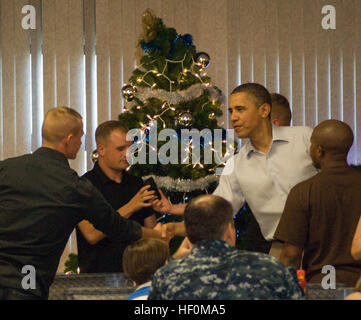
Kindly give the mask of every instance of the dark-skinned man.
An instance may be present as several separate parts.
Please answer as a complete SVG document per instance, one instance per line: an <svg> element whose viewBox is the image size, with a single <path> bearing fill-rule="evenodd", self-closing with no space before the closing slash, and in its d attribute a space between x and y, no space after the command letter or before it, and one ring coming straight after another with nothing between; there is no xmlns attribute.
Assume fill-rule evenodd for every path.
<svg viewBox="0 0 361 320"><path fill-rule="evenodd" d="M290 192L279 224L274 238L284 242L280 258L281 262L296 269L301 267L306 270L307 281L314 283L321 283L326 274L322 272L323 267L327 265L334 266L336 273L336 281L350 286L355 286L356 282L360 276L361 262L353 259L351 255L351 245L360 216L361 200L361 173L347 165L347 155L353 143L353 133L351 129L346 123L336 120L328 120L319 124L313 131L311 138L310 154L315 167L321 169L320 173L309 179L296 185Z"/></svg>

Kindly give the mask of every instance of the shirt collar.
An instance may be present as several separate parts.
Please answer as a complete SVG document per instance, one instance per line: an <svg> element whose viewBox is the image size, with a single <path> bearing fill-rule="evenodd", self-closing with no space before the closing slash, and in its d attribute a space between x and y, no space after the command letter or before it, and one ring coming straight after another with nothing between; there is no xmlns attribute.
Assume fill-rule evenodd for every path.
<svg viewBox="0 0 361 320"><path fill-rule="evenodd" d="M219 251L223 251L227 249L235 249L235 248L223 240L203 240L196 242L194 245L194 249L192 249L191 253L193 253L199 250L206 250Z"/></svg>
<svg viewBox="0 0 361 320"><path fill-rule="evenodd" d="M289 137L287 133L288 129L288 127L284 127L278 126L271 124L272 128L272 143L276 141L284 141L289 142ZM245 148L246 154L247 156L251 153L249 152L255 152L257 151L251 142L250 138L249 140L248 138L245 143Z"/></svg>
<svg viewBox="0 0 361 320"><path fill-rule="evenodd" d="M63 153L54 149L46 147L40 147L32 154L37 155L43 155L47 157L55 159L60 161L68 166L69 166L69 164L68 160Z"/></svg>
<svg viewBox="0 0 361 320"><path fill-rule="evenodd" d="M96 176L96 179L99 181L100 185L105 185L105 184L110 182L114 183L118 183L109 178L102 170L99 165L98 162L95 162L93 169L94 172ZM129 174L124 170L122 173L122 178L121 183L127 182Z"/></svg>

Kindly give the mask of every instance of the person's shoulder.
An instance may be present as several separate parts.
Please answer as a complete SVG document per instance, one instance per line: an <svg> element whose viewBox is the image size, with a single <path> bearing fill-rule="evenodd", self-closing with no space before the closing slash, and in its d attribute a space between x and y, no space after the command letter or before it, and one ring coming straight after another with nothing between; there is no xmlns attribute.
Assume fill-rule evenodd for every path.
<svg viewBox="0 0 361 320"><path fill-rule="evenodd" d="M96 164L94 164L93 168L84 173L81 177L82 177L86 178L90 180L95 179L96 175Z"/></svg>
<svg viewBox="0 0 361 320"><path fill-rule="evenodd" d="M14 164L19 162L20 161L26 161L32 159L33 155L34 154L26 154L24 155L23 155L7 158L3 160L0 161L0 165Z"/></svg>
<svg viewBox="0 0 361 320"><path fill-rule="evenodd" d="M249 269L250 268L255 270L259 269L262 271L273 273L272 269L273 270L279 269L283 270L285 269L284 265L280 261L274 257L264 253L247 251L245 250L238 250L233 253L234 258L237 258L242 261L243 266Z"/></svg>
<svg viewBox="0 0 361 320"><path fill-rule="evenodd" d="M94 168L84 173L81 177L88 178L88 179L94 176Z"/></svg>
<svg viewBox="0 0 361 320"><path fill-rule="evenodd" d="M133 183L143 185L144 183L143 179L140 177L136 176L131 173L127 171L124 171L124 175L126 175L128 180L132 182Z"/></svg>
<svg viewBox="0 0 361 320"><path fill-rule="evenodd" d="M92 181L84 174L84 175L80 177L76 174L77 175L73 175L73 177L75 184L75 191L78 195L82 196L81 195L85 197L93 196L95 195L93 194L98 192L98 190L94 185Z"/></svg>
<svg viewBox="0 0 361 320"><path fill-rule="evenodd" d="M274 126L275 130L277 130L279 134L290 137L291 136L297 137L298 136L309 136L311 135L313 130L311 127L307 126Z"/></svg>
<svg viewBox="0 0 361 320"><path fill-rule="evenodd" d="M307 134L312 133L313 129L311 127L307 126L290 126L286 127L282 127L283 129L290 130L292 132Z"/></svg>
<svg viewBox="0 0 361 320"><path fill-rule="evenodd" d="M350 165L347 170L353 175L355 175L359 177L361 177L361 166Z"/></svg>
<svg viewBox="0 0 361 320"><path fill-rule="evenodd" d="M264 253L257 252L253 252L242 250L238 250L238 260L236 256L231 260L235 261L235 267L234 271L240 273L249 273L249 278L260 279L264 279L263 282L279 286L279 285L287 283L291 284L293 283L297 283L297 279L296 270L292 268L284 266L279 259Z"/></svg>
<svg viewBox="0 0 361 320"><path fill-rule="evenodd" d="M179 272L181 273L189 266L190 262L190 255L187 255L187 256L175 259L171 258L167 264L158 269L154 275L154 277L158 278L162 278L166 279L170 277L168 276L177 273L175 272Z"/></svg>

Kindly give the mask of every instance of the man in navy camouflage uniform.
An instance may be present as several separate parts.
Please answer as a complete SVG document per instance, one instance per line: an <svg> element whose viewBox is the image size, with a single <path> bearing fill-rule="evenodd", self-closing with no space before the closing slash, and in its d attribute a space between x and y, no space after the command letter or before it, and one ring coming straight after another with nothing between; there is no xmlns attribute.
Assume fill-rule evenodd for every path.
<svg viewBox="0 0 361 320"><path fill-rule="evenodd" d="M149 297L150 300L169 300L222 299L226 300L237 299L304 299L304 294L298 283L295 270L284 266L275 258L265 254L235 249L235 231L233 220L232 206L228 201L218 196L210 195L204 195L190 201L185 210L184 218L187 237L194 246L188 255L179 259L175 259L157 271L154 276Z"/></svg>

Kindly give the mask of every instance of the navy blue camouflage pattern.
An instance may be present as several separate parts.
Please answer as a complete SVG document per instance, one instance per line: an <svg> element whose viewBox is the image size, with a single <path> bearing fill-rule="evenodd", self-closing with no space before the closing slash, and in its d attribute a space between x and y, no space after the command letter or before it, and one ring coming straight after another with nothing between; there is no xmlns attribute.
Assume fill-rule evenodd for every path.
<svg viewBox="0 0 361 320"><path fill-rule="evenodd" d="M205 240L197 243L186 257L180 259L172 260L156 272L153 278L149 300L214 300L269 299L305 299L304 293L298 283L295 270L284 266L280 261L273 257L265 254L236 249L224 241L218 240Z"/></svg>

